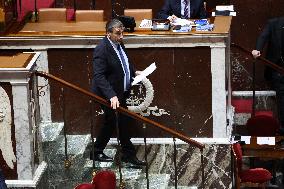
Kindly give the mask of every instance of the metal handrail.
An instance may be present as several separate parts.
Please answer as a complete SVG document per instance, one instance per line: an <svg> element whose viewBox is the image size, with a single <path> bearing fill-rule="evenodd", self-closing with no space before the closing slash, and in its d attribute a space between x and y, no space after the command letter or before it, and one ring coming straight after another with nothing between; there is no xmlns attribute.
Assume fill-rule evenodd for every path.
<svg viewBox="0 0 284 189"><path fill-rule="evenodd" d="M200 149L200 150L204 148L206 146L205 145L194 140L174 130L156 122L132 112L122 107L118 107L117 111L128 116L132 118L154 126L168 133L169 133L175 137L180 139L187 143L191 144ZM37 76L45 77L43 78L51 79L65 86L73 89L81 93L90 97L95 101L99 103L108 107L110 107L110 104L104 99L98 96L91 92L81 88L68 82L48 73L39 71L34 71Z"/></svg>
<svg viewBox="0 0 284 189"><path fill-rule="evenodd" d="M284 74L284 68L281 67L274 63L270 61L265 58L261 57L256 58L259 60L262 60L259 62L261 62L277 71L278 72L282 74ZM231 47L237 48L238 49L248 54L249 55L251 55L251 51L250 51L243 47L237 44L233 43L231 43Z"/></svg>

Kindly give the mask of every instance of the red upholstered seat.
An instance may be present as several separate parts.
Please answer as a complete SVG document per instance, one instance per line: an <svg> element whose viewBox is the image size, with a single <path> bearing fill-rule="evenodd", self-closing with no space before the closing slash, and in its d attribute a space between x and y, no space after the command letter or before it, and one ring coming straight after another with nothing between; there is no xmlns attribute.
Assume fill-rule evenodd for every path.
<svg viewBox="0 0 284 189"><path fill-rule="evenodd" d="M247 126L248 134L251 136L276 136L279 132L280 125L278 121L274 118L272 116L266 115L258 115L253 117L248 120L246 126Z"/></svg>
<svg viewBox="0 0 284 189"><path fill-rule="evenodd" d="M95 189L94 185L93 185L89 183L85 183L81 184L75 187L75 189Z"/></svg>
<svg viewBox="0 0 284 189"><path fill-rule="evenodd" d="M262 183L266 182L271 179L272 179L272 175L271 174L268 170L261 168L253 168L255 169L250 169L242 171L240 174L241 182L247 182L258 183Z"/></svg>
<svg viewBox="0 0 284 189"><path fill-rule="evenodd" d="M235 108L235 112L238 113L251 113L252 111L252 100L250 99L232 99L232 106L236 107Z"/></svg>
<svg viewBox="0 0 284 189"><path fill-rule="evenodd" d="M92 182L96 189L116 189L116 177L115 173L109 170L103 170L96 173L96 175L94 177Z"/></svg>
<svg viewBox="0 0 284 189"><path fill-rule="evenodd" d="M75 10L73 8L70 8L66 9L66 20L69 21L73 21L75 18Z"/></svg>
<svg viewBox="0 0 284 189"><path fill-rule="evenodd" d="M235 171L236 179L236 183L237 187L235 188L240 188L240 184L245 185L245 183L253 183L258 184L262 186L264 186L266 182L268 182L272 177L271 173L267 170L262 168L257 168L245 170L242 170L242 152L241 145L238 143L236 143L232 145L233 153L236 159L235 160L236 167Z"/></svg>

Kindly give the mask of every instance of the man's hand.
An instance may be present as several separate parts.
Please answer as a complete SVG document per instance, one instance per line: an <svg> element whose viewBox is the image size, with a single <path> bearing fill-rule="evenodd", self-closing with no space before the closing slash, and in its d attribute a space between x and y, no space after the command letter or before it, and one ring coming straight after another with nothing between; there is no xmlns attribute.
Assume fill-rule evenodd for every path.
<svg viewBox="0 0 284 189"><path fill-rule="evenodd" d="M143 72L141 71L136 71L135 74L136 76L141 74Z"/></svg>
<svg viewBox="0 0 284 189"><path fill-rule="evenodd" d="M257 58L261 56L261 55L260 51L256 50L254 50L251 52L254 58Z"/></svg>
<svg viewBox="0 0 284 189"><path fill-rule="evenodd" d="M119 107L119 101L117 97L118 96L115 96L110 99L111 105L112 108L115 109Z"/></svg>
<svg viewBox="0 0 284 189"><path fill-rule="evenodd" d="M174 15L170 16L166 19L170 20L170 22L174 22L178 17Z"/></svg>

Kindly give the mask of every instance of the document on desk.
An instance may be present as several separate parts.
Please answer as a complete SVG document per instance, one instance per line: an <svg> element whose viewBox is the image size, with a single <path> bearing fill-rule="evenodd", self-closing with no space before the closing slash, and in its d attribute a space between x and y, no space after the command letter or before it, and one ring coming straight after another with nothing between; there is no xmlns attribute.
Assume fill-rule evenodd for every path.
<svg viewBox="0 0 284 189"><path fill-rule="evenodd" d="M190 25L194 25L194 22L186 19L177 18L171 23L174 25L179 25L183 26L188 25L189 26Z"/></svg>
<svg viewBox="0 0 284 189"><path fill-rule="evenodd" d="M149 75L157 68L155 62L153 63L144 70L140 73L142 74L137 75L134 79L131 85L133 85L131 86L135 85L141 81Z"/></svg>
<svg viewBox="0 0 284 189"><path fill-rule="evenodd" d="M275 137L257 137L257 144L262 145L266 145L264 144L269 145L275 145Z"/></svg>
<svg viewBox="0 0 284 189"><path fill-rule="evenodd" d="M151 29L152 27L152 20L147 19L143 19L140 24L139 27L140 28Z"/></svg>

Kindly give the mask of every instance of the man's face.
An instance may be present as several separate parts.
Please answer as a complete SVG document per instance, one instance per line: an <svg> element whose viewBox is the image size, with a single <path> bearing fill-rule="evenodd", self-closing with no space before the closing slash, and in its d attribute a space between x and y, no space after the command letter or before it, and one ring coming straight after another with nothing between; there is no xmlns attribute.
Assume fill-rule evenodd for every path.
<svg viewBox="0 0 284 189"><path fill-rule="evenodd" d="M110 39L113 43L118 44L122 43L123 39L123 28L113 28L113 32L110 32L107 34Z"/></svg>

